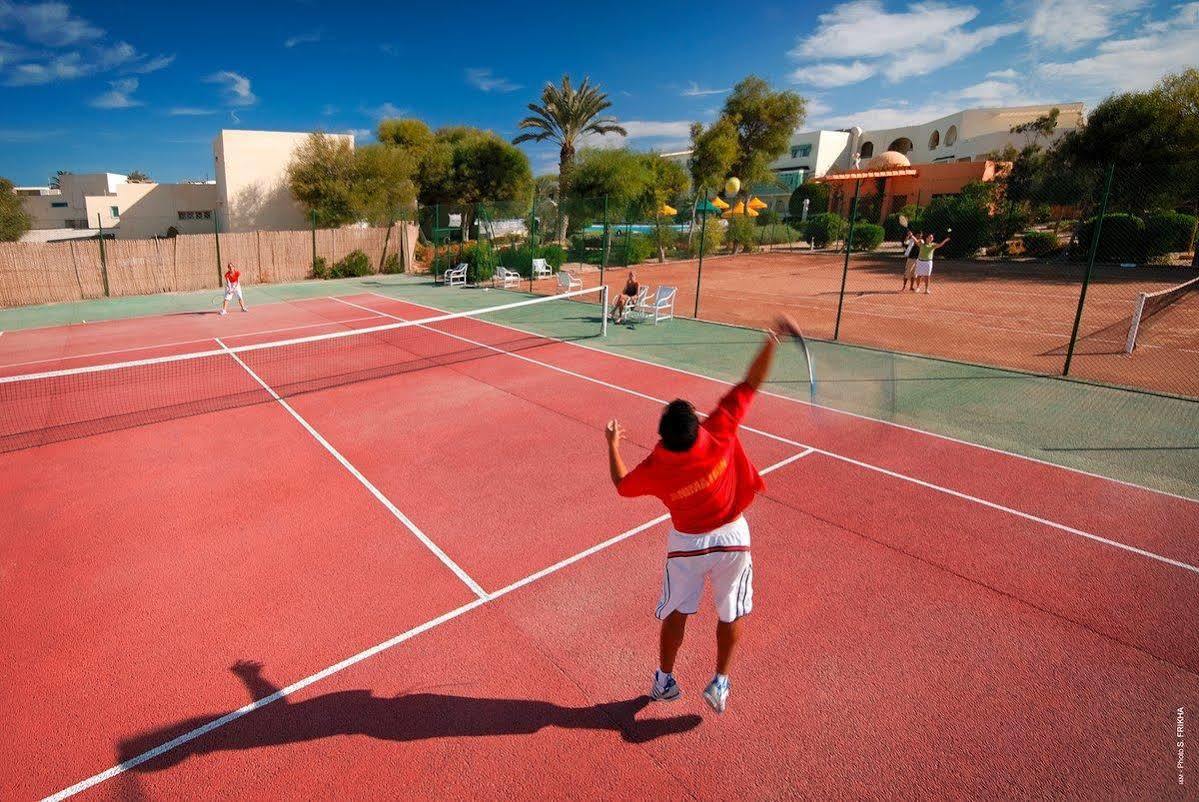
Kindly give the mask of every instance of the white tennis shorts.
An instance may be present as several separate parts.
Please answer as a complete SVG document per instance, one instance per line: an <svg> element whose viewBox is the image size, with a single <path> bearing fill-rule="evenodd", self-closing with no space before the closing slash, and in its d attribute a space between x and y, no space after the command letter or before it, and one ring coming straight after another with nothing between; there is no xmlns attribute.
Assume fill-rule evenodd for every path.
<svg viewBox="0 0 1199 802"><path fill-rule="evenodd" d="M933 268L933 262L930 260L918 260L916 261L915 272L916 276L921 277L926 277L931 276Z"/></svg>
<svg viewBox="0 0 1199 802"><path fill-rule="evenodd" d="M661 597L656 610L656 617L661 621L676 611L689 615L697 612L706 580L710 580L718 618L724 622L731 622L751 611L753 599L753 573L748 524L743 516L704 535L690 535L671 530L668 539L668 550Z"/></svg>
<svg viewBox="0 0 1199 802"><path fill-rule="evenodd" d="M239 282L235 284L229 285L225 288L224 296L224 300L227 301L231 299L235 294L239 300L243 299L242 289Z"/></svg>

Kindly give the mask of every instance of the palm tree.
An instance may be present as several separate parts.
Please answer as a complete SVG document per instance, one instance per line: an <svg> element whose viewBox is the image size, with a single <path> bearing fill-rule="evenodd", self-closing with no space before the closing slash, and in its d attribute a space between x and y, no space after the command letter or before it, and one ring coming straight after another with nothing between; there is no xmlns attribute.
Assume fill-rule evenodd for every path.
<svg viewBox="0 0 1199 802"><path fill-rule="evenodd" d="M534 114L520 121L518 127L526 131L513 139L513 144L550 141L559 145L560 151L558 183L558 199L561 204L568 196L571 170L580 138L589 135L617 134L627 137L627 131L611 116L599 116L612 105L605 94L586 77L576 90L572 85L568 75L564 75L559 86L548 82L541 92L540 103L529 103L528 108ZM565 214L560 214L556 239L564 239L567 219Z"/></svg>

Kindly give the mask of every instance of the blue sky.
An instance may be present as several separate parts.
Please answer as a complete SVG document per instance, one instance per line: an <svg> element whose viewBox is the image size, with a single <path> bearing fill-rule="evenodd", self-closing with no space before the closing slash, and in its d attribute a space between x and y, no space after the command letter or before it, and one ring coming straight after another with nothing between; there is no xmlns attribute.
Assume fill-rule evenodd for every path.
<svg viewBox="0 0 1199 802"><path fill-rule="evenodd" d="M1149 87L1163 74L1199 63L1199 4L1142 0L1013 0L999 4L865 0L835 3L644 3L558 4L319 2L71 3L0 0L0 174L19 184L43 184L57 168L75 172L144 170L161 182L212 176L210 141L220 128L351 131L366 139L380 116L400 114L422 118L432 125L467 124L490 128L508 137L543 84L566 73L591 76L610 94L633 147L669 150L685 146L690 121L712 119L731 83L752 72L808 98L807 128L860 125L867 129L922 121L966 107L1081 100L1090 105L1112 92ZM537 173L553 169L557 154L549 147L526 147Z"/></svg>

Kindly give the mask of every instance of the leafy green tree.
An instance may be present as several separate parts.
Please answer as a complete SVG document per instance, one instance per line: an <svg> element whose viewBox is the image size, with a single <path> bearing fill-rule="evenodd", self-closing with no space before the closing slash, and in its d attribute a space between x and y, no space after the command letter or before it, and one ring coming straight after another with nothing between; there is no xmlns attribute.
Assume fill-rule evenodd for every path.
<svg viewBox="0 0 1199 802"><path fill-rule="evenodd" d="M830 192L828 185L824 183L806 182L801 184L792 191L788 203L788 213L791 218L798 220L803 216L804 201L808 200L808 214L811 215L828 211Z"/></svg>
<svg viewBox="0 0 1199 802"><path fill-rule="evenodd" d="M659 213L665 204L677 204L687 195L689 188L689 176L687 171L678 163L652 153L642 154L650 173L650 181L643 195L642 205L646 213L651 216L655 222L653 238L660 262L664 262L667 249L673 246L676 237L673 218L669 219Z"/></svg>
<svg viewBox="0 0 1199 802"><path fill-rule="evenodd" d="M133 170L126 177L127 182L132 183L150 183L152 178L146 173L139 170Z"/></svg>
<svg viewBox="0 0 1199 802"><path fill-rule="evenodd" d="M358 187L358 165L352 145L345 138L331 137L319 132L311 134L297 150L287 170L289 188L298 201L315 214L316 222L321 227L336 227L359 220L363 204L356 194Z"/></svg>
<svg viewBox="0 0 1199 802"><path fill-rule="evenodd" d="M541 92L540 103L528 103L528 108L533 114L521 120L517 126L525 132L513 138L513 144L528 142L551 142L559 146L559 198L567 198L571 193L572 171L577 151L583 137L611 134L627 135L627 131L619 125L615 117L601 114L613 105L607 95L586 76L576 90L572 85L569 76L564 74L560 86L548 82ZM559 224L558 240L564 239L567 222L564 215Z"/></svg>
<svg viewBox="0 0 1199 802"><path fill-rule="evenodd" d="M20 202L20 198L13 192L14 184L6 178L0 178L0 241L9 242L15 242L30 228L31 222Z"/></svg>
<svg viewBox="0 0 1199 802"><path fill-rule="evenodd" d="M708 192L719 192L725 179L732 174L732 166L738 154L737 130L732 120L722 117L706 128L700 123L693 123L690 128L691 150L688 166L693 185L697 189L691 204L691 224L688 234L689 247L697 230L697 211L702 195L706 198Z"/></svg>
<svg viewBox="0 0 1199 802"><path fill-rule="evenodd" d="M61 181L63 176L70 175L72 171L58 170L54 176L50 180L49 187L53 189L61 189Z"/></svg>
<svg viewBox="0 0 1199 802"><path fill-rule="evenodd" d="M356 150L354 155L356 173L353 193L363 217L375 225L391 224L402 215L407 219L411 219L416 197L416 186L413 178L416 167L410 154L398 148L381 144L370 144Z"/></svg>
<svg viewBox="0 0 1199 802"><path fill-rule="evenodd" d="M1057 123L1061 110L1055 107L1044 115L1039 116L1033 120L1011 127L1010 133L1024 134L1027 147L1039 148L1041 140L1050 138L1057 127Z"/></svg>
<svg viewBox="0 0 1199 802"><path fill-rule="evenodd" d="M465 239L474 220L474 204L484 201L528 200L531 196L533 181L530 165L524 153L492 132L465 126L441 128L435 132L433 141L426 153L418 179L421 204L445 203L462 205L462 231Z"/></svg>
<svg viewBox="0 0 1199 802"><path fill-rule="evenodd" d="M719 118L729 120L735 128L737 134L738 152L731 165L732 174L741 179L745 195L750 184L773 178L768 165L786 152L792 134L806 119L806 102L800 95L790 90L774 91L764 79L752 75L737 83L726 99Z"/></svg>

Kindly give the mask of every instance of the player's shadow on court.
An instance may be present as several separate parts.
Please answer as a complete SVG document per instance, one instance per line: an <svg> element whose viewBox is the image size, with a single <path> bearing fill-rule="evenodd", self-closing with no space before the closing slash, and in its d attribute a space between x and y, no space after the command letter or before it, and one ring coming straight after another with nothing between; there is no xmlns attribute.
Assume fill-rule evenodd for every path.
<svg viewBox="0 0 1199 802"><path fill-rule="evenodd" d="M364 735L382 740L403 742L427 739L506 735L530 735L547 727L617 731L626 742L641 743L691 730L703 721L697 714L637 720L636 715L650 703L648 696L582 707L567 707L539 700L464 697L432 693L415 693L392 697L376 697L367 688L325 694L296 702L284 698L128 768L138 772L156 772L179 764L194 755L284 745L341 735ZM190 718L125 739L117 744L117 760L124 765L227 714L222 713ZM240 678L253 700L264 699L280 690L262 676L260 663L240 662L230 669Z"/></svg>

